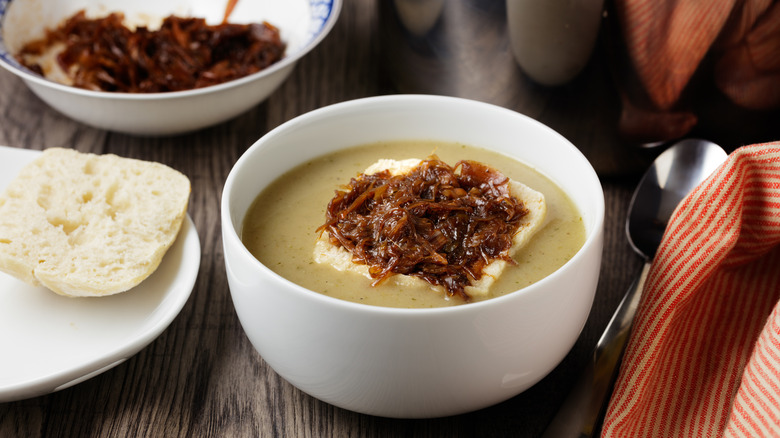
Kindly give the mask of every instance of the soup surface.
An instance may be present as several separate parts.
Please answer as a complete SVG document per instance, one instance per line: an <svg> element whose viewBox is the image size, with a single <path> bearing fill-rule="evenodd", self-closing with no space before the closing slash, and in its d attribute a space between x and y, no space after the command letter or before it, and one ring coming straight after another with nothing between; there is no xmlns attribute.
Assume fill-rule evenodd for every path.
<svg viewBox="0 0 780 438"><path fill-rule="evenodd" d="M418 288L402 287L389 282L373 287L370 279L351 272L340 272L329 265L316 263L312 255L317 235L316 229L324 223L326 206L338 188L381 158L397 159L418 158L423 159L434 153L442 160L451 165L462 159L478 161L496 168L507 176L545 194L547 206L545 224L524 248L515 254L516 265L508 265L486 297L474 297L474 301L505 295L538 281L556 270L572 257L584 243L585 231L580 214L566 195L552 181L524 164L497 153L466 145L426 141L401 141L377 143L348 149L314 159L292 170L275 181L257 197L244 219L241 239L253 255L274 272L306 288L337 298L371 305L408 308L425 308L451 306L465 303L460 297L446 297L444 293L424 286Z"/></svg>

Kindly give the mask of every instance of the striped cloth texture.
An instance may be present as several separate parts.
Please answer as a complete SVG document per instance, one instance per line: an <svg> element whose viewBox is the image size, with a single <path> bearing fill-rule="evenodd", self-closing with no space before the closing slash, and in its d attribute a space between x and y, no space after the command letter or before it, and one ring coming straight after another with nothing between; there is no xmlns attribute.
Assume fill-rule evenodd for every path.
<svg viewBox="0 0 780 438"><path fill-rule="evenodd" d="M622 91L623 109L621 128L628 136L655 135L668 139L682 137L699 122L697 116L679 101L695 74L714 83L717 89L738 106L753 110L765 110L780 107L780 1L774 0L615 0L615 9L633 72L624 74L636 75L638 87L625 86Z"/></svg>
<svg viewBox="0 0 780 438"><path fill-rule="evenodd" d="M731 153L726 162L677 206L649 271L630 338L602 428L602 437L749 437L780 436L780 142L740 147Z"/></svg>

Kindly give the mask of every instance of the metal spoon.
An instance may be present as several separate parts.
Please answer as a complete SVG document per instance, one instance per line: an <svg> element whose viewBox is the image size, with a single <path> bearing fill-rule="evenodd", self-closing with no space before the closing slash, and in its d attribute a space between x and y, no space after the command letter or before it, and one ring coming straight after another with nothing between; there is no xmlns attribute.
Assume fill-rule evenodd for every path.
<svg viewBox="0 0 780 438"><path fill-rule="evenodd" d="M716 144L705 140L687 139L677 143L659 155L644 175L634 193L629 206L626 228L629 243L645 262L641 272L622 300L598 342L591 360L543 435L550 438L589 437L596 433L626 344L634 316L649 269L673 210L684 197L716 169L727 157L726 152Z"/></svg>

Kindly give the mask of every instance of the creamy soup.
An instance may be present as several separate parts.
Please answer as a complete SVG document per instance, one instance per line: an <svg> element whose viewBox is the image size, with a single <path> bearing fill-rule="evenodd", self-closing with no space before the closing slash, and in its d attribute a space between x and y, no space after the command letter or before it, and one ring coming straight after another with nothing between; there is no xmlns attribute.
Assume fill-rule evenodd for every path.
<svg viewBox="0 0 780 438"><path fill-rule="evenodd" d="M403 287L388 281L373 287L370 279L355 273L338 271L329 265L316 263L312 255L317 235L316 229L324 223L326 206L338 188L381 158L397 159L418 158L423 159L434 153L443 161L451 165L462 159L478 161L496 168L507 176L544 194L548 207L544 226L514 257L516 265L508 265L486 297L474 297L472 301L487 299L507 294L534 283L558 269L578 251L585 239L585 231L580 214L566 195L550 180L526 165L500 154L466 145L424 141L402 141L367 145L344 150L309 161L280 177L258 196L244 219L242 237L244 244L263 264L283 277L308 289L330 296L355 302L387 307L422 308L451 306L465 303L460 297L447 297L444 293L425 286L417 288Z"/></svg>

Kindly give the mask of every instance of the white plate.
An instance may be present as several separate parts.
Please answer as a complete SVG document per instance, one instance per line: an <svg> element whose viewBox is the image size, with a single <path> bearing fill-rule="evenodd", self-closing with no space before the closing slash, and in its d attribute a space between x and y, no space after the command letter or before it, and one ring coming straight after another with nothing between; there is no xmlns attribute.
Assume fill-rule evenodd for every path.
<svg viewBox="0 0 780 438"><path fill-rule="evenodd" d="M199 268L201 251L198 235L189 215L182 225L179 237L166 254L156 272L133 290L112 296L96 298L69 298L58 295L44 288L33 287L0 272L0 403L38 396L66 388L95 376L119 364L139 351L162 333L178 314L191 294ZM0 146L0 191L4 190L23 165L34 159L41 152Z"/></svg>

